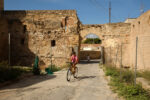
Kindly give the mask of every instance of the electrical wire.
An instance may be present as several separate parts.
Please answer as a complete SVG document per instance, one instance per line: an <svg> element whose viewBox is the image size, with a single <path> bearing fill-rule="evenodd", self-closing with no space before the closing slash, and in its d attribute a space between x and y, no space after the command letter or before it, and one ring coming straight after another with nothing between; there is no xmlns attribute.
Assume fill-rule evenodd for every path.
<svg viewBox="0 0 150 100"><path fill-rule="evenodd" d="M104 11L105 14L108 16L108 13L106 14L106 12L108 12L108 9L106 8L96 0L89 0L94 5L94 7L98 8L98 9L101 9L102 8L103 10L106 10ZM111 15L114 19L116 19L116 20L121 20L118 17L114 16L111 12ZM105 11L107 11L105 12Z"/></svg>

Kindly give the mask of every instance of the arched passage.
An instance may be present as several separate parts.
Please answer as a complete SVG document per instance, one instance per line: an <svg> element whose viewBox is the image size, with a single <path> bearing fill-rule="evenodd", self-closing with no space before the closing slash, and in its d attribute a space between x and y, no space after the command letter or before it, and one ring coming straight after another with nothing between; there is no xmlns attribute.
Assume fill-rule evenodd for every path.
<svg viewBox="0 0 150 100"><path fill-rule="evenodd" d="M94 34L101 39L103 39L103 37L102 26L95 26L95 27L91 25L90 27L89 25L87 26L85 25L80 31L81 42L83 40L84 40L87 35L91 33Z"/></svg>
<svg viewBox="0 0 150 100"><path fill-rule="evenodd" d="M88 58L89 55L90 57L90 59L100 59L101 55L101 51L100 53L101 48L101 44L103 39L102 30L101 31L101 26L97 27L89 26L84 26L80 31L80 39L81 43L80 52L80 60L84 60ZM98 40L102 41L101 42L97 43L94 41ZM84 42L86 41L87 39L89 43Z"/></svg>
<svg viewBox="0 0 150 100"><path fill-rule="evenodd" d="M81 42L83 44L101 44L102 42L100 38L99 39L99 35L98 37L97 35L93 33L90 33L88 34L84 37L83 38Z"/></svg>

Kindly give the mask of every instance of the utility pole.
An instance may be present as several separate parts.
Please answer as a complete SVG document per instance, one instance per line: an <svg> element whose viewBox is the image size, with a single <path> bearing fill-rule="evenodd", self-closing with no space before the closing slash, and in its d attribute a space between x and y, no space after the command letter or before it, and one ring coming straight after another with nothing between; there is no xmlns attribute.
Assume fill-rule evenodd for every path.
<svg viewBox="0 0 150 100"><path fill-rule="evenodd" d="M111 23L111 1L109 1L109 23Z"/></svg>
<svg viewBox="0 0 150 100"><path fill-rule="evenodd" d="M11 37L10 39L10 33L8 33L8 43L9 47L8 56L9 60L8 58L9 67L10 65L10 48L11 50L10 45L10 41Z"/></svg>

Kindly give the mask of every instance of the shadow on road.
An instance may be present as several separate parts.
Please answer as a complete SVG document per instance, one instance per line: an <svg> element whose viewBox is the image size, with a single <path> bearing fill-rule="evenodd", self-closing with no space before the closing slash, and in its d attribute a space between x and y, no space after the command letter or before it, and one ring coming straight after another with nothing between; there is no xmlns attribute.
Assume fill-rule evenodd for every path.
<svg viewBox="0 0 150 100"><path fill-rule="evenodd" d="M0 88L0 90L10 89L14 89L27 87L41 82L46 81L50 79L56 78L56 75L43 75L41 76L32 76L27 78L21 79L23 80L17 81L15 84L14 82L10 85L8 85L4 87Z"/></svg>
<svg viewBox="0 0 150 100"><path fill-rule="evenodd" d="M80 80L87 79L91 79L97 77L95 76L80 76L77 78L80 82Z"/></svg>

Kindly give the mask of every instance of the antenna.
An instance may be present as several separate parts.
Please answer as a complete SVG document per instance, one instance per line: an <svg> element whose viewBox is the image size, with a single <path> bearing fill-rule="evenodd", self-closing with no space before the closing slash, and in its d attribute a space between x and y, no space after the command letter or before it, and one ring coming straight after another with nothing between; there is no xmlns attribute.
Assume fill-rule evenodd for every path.
<svg viewBox="0 0 150 100"><path fill-rule="evenodd" d="M144 7L143 0L141 0L141 2L140 13L143 14L144 12Z"/></svg>
<svg viewBox="0 0 150 100"><path fill-rule="evenodd" d="M109 1L109 23L111 23L111 1Z"/></svg>

